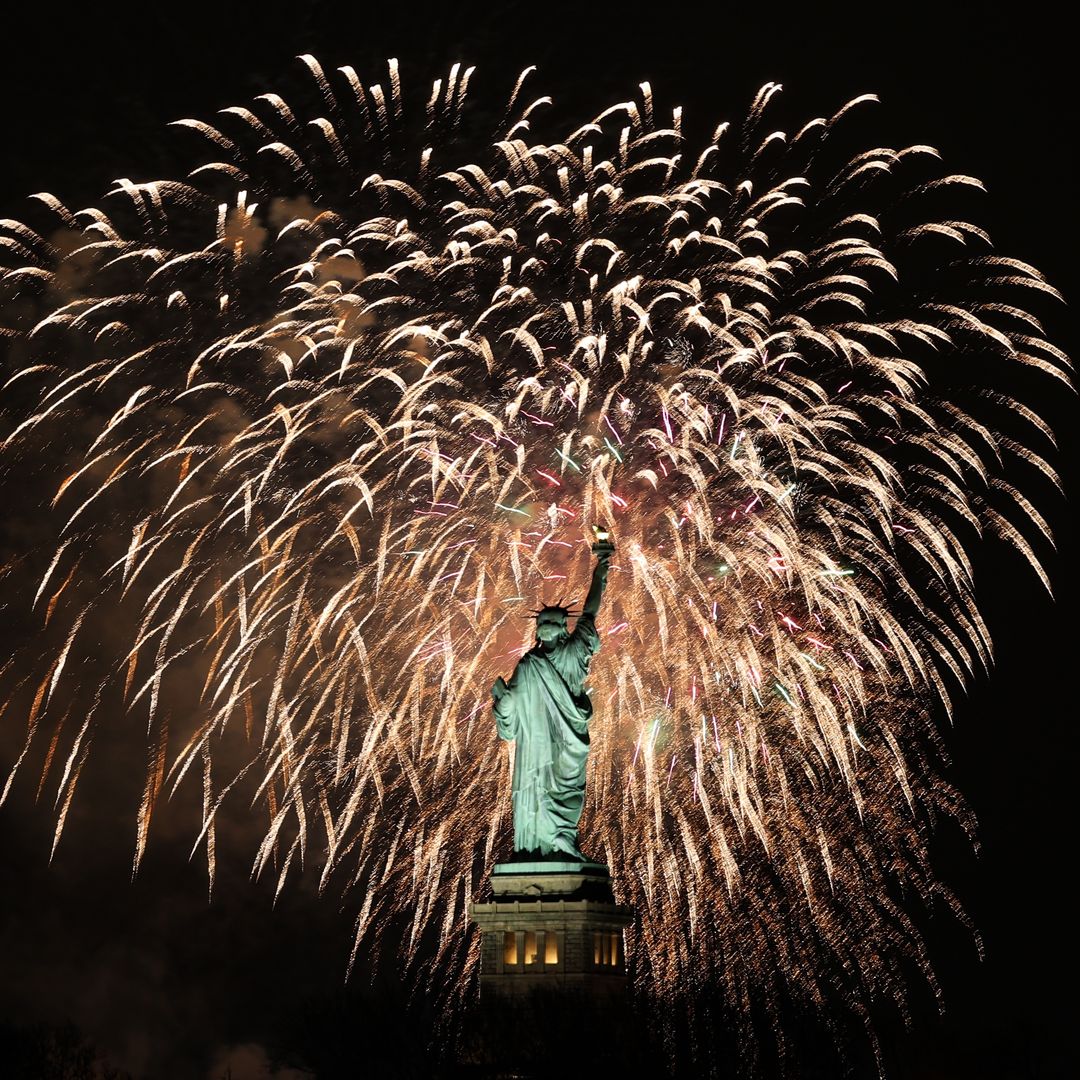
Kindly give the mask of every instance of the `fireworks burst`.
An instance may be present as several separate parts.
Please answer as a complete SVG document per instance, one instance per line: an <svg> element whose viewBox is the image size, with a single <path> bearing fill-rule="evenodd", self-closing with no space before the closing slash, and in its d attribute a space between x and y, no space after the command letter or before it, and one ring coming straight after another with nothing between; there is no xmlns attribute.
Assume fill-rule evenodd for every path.
<svg viewBox="0 0 1080 1080"><path fill-rule="evenodd" d="M349 67L330 78L307 56L315 90L306 112L269 93L208 123L179 121L209 142L213 156L182 181L119 182L100 208L73 212L46 194L32 224L3 221L2 331L6 337L0 464L8 488L30 467L45 478L32 509L39 553L7 564L8 610L31 622L35 652L5 672L8 722L24 717L27 734L2 791L27 767L56 801L58 842L96 729L107 722L148 740L149 768L137 822L137 870L158 800L185 784L202 784L201 843L214 876L216 820L228 805L263 807L267 827L253 869L285 880L304 863L357 896L356 946L375 941L389 912L408 917L402 960L415 976L453 996L477 966L466 911L510 841L509 761L491 719L489 687L531 643L530 609L584 594L590 523L611 521L618 544L591 686L595 707L582 846L608 862L640 921L628 944L639 987L663 999L716 979L737 1011L906 999L901 967L913 960L933 979L909 901L954 903L928 866L928 831L939 814L971 824L960 797L936 775L935 715L990 653L966 551L986 530L1006 538L1042 576L1034 545L1048 530L1013 479L1052 471L1035 449L1053 442L1039 416L998 389L1022 365L1067 382L1065 357L1045 340L1027 301L1054 292L1031 266L994 254L984 231L955 217L975 179L941 173L931 147L835 154L836 130L861 98L787 136L765 126L775 84L762 89L740 126L721 125L699 150L684 139L680 109L660 120L649 88L550 143L534 133L548 98L526 105L524 73L490 142L467 135L469 70L457 66L413 109L391 62L387 84L365 87Z"/></svg>

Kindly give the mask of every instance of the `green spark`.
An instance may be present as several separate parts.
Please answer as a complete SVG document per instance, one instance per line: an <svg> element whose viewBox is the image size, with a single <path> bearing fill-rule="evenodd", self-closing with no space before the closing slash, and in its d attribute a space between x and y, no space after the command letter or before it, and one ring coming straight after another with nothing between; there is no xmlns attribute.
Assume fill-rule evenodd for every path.
<svg viewBox="0 0 1080 1080"><path fill-rule="evenodd" d="M581 469L577 463L557 447L556 448L556 453L573 468L580 473Z"/></svg>
<svg viewBox="0 0 1080 1080"><path fill-rule="evenodd" d="M500 503L495 503L497 507L506 511L519 514L528 518L530 516L527 511L520 509L520 508L508 506Z"/></svg>
<svg viewBox="0 0 1080 1080"><path fill-rule="evenodd" d="M652 731L650 735L650 750L655 744L656 738L661 726L661 716L657 715L654 721Z"/></svg>
<svg viewBox="0 0 1080 1080"><path fill-rule="evenodd" d="M623 458L616 448L615 448L605 436L604 440L605 444L611 452L620 463L623 463Z"/></svg>

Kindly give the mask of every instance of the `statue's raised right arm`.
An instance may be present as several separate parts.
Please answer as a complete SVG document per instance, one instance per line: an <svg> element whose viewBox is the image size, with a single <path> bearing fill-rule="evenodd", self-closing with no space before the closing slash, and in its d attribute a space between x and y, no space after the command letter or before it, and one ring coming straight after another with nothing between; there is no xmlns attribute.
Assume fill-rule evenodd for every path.
<svg viewBox="0 0 1080 1080"><path fill-rule="evenodd" d="M609 559L614 552L614 546L608 538L607 530L596 527L597 540L592 546L592 550L597 559L588 593L583 605L582 614L595 618L598 614L607 579Z"/></svg>

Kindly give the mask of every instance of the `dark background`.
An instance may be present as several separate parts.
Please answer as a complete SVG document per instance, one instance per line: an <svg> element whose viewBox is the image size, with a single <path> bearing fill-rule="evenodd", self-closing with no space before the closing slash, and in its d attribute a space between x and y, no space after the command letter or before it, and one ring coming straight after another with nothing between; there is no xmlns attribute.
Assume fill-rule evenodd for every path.
<svg viewBox="0 0 1080 1080"><path fill-rule="evenodd" d="M472 94L504 97L521 67L540 66L531 91L583 102L576 115L630 96L648 78L663 104L682 103L692 123L739 117L762 82L780 81L796 116L826 115L858 92L880 94L878 146L925 142L942 150L948 170L978 175L990 190L973 220L990 230L999 252L1033 263L1070 299L1076 296L1074 40L1048 5L877 5L725 6L661 3L643 7L451 3L435 6L304 3L286 7L221 4L209 11L179 4L85 8L60 15L55 6L21 4L2 20L0 216L21 218L29 192L51 191L70 205L93 205L115 177L149 179L175 172L164 124L180 117L201 117L301 77L295 54L312 51L328 69L350 62L366 81L383 78L385 56L399 56L406 84L428 83L456 60L478 64ZM135 810L142 783L141 763L75 803L66 837L50 867L51 807L36 804L26 776L0 814L0 1028L72 1021L122 1067L150 1077L220 1076L230 1062L235 1080L257 1075L261 1050L295 1027L347 1026L376 1059L384 984L340 997L351 930L335 899L292 886L274 906L270 886L247 882L247 859L220 857L218 887L208 903L204 862L186 859L192 841L181 805L158 821L139 880L129 880ZM997 667L956 709L948 775L968 797L980 821L979 856L946 826L935 844L939 875L957 891L986 942L981 963L970 934L943 916L926 922L945 1003L940 1017L928 992L917 989L910 1031L883 1008L878 1018L889 1076L911 1080L1062 1077L1071 1054L1075 902L1065 883L1074 851L1075 575L1076 407L1070 394L1049 391L1035 404L1061 435L1067 497L1040 501L1058 533L1058 554L1045 552L1056 603L1015 555L988 544L977 557L983 609L996 641ZM1075 352L1075 332L1066 306L1046 306L1049 338ZM808 1053L795 1075L840 1075ZM332 1020L343 1001L361 1003L344 1021ZM218 844L243 846L243 825ZM107 769L109 746L94 748ZM874 1074L856 1061L856 1076Z"/></svg>

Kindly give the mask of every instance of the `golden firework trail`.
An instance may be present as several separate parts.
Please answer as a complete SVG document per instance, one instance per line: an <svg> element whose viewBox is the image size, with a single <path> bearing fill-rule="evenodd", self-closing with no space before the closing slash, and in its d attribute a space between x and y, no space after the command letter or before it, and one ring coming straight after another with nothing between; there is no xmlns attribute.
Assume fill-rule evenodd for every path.
<svg viewBox="0 0 1080 1080"><path fill-rule="evenodd" d="M640 916L628 946L639 987L662 1001L718 979L733 1010L863 1006L882 995L904 1008L902 966L914 961L933 979L911 904L956 903L928 865L928 833L940 814L972 826L962 799L934 772L941 753L934 719L991 651L975 600L969 549L987 531L1020 549L1037 572L1047 527L1023 493L1024 477L1050 471L1048 426L1006 391L1024 367L1067 384L1067 363L1027 308L1053 290L1032 266L995 254L983 229L957 218L977 180L943 173L929 146L836 153L837 131L868 96L786 134L768 128L773 83L760 90L745 120L694 146L683 134L681 109L661 118L649 87L554 141L540 134L547 97L526 104L524 72L493 136L476 136L466 94L473 71L456 65L415 108L403 95L394 61L382 86L303 58L315 82L303 109L269 93L208 123L183 119L212 155L182 180L119 181L100 207L75 211L44 194L29 223L3 221L1 469L12 490L29 472L41 480L18 496L46 541L6 566L7 607L30 626L35 646L4 674L7 725L26 722L2 795L25 767L56 802L58 842L95 732L110 724L147 743L148 774L137 818L136 871L158 800L185 784L202 786L201 844L214 874L216 820L253 806L266 820L253 871L285 881L304 864L357 899L356 946L376 944L389 915L407 931L392 943L413 976L454 997L478 965L466 911L510 843L509 760L491 721L489 687L532 642L529 610L585 591L590 524L610 521L618 544L591 687L595 706L583 845L614 868L618 897Z"/></svg>

